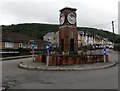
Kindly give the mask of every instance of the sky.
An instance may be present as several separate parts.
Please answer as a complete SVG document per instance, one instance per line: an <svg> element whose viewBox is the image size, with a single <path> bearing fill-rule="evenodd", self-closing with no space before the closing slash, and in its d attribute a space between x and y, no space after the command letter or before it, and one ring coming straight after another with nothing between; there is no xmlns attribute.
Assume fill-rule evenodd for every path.
<svg viewBox="0 0 120 91"><path fill-rule="evenodd" d="M119 0L118 11L118 33L120 36L120 2Z"/></svg>
<svg viewBox="0 0 120 91"><path fill-rule="evenodd" d="M59 24L59 14L60 14L59 10L65 7L69 7L78 9L77 10L76 12L77 14L77 26L80 27L89 27L103 29L112 32L112 21L114 21L115 29L115 33L118 33L118 3L120 0L0 0L0 25L7 25L23 23L36 23L55 24Z"/></svg>

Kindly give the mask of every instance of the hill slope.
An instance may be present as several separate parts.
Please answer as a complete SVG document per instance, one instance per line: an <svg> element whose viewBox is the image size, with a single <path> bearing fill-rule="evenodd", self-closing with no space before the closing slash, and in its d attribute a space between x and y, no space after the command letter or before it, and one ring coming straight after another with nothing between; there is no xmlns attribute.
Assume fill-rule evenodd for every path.
<svg viewBox="0 0 120 91"><path fill-rule="evenodd" d="M44 35L48 32L57 32L59 29L59 25L46 24L32 23L25 23L23 24L10 25L8 26L2 25L2 27L3 33L12 32L20 33L23 34L34 37L40 39L42 39ZM120 42L120 37L118 35L114 34L114 40L113 38L113 34L110 32L103 30L93 28L83 27L78 27L78 31L87 31L93 34L101 36L101 37L105 37L109 38L110 41L119 42Z"/></svg>

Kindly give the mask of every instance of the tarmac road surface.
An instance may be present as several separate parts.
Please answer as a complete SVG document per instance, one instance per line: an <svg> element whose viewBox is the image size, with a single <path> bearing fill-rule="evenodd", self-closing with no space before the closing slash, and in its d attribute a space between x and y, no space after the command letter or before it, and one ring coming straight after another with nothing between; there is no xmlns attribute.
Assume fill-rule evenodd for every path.
<svg viewBox="0 0 120 91"><path fill-rule="evenodd" d="M18 67L18 63L22 61L32 61L32 58L25 58L23 59L19 59L4 61L2 63L2 77L3 83L2 81L3 86L6 86L10 88L8 89L118 89L118 64L112 67L104 69L93 70L79 71L43 71L31 70L23 69ZM111 50L106 51L108 52L110 61L118 61L118 52L116 52Z"/></svg>

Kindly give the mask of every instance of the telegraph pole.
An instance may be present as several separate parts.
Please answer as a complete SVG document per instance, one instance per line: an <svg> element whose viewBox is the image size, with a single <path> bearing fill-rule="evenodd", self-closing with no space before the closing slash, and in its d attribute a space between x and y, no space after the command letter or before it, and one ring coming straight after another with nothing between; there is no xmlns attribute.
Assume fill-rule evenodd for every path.
<svg viewBox="0 0 120 91"><path fill-rule="evenodd" d="M112 21L112 29L114 35L114 21Z"/></svg>
<svg viewBox="0 0 120 91"><path fill-rule="evenodd" d="M114 21L112 21L112 26L113 38L114 40Z"/></svg>

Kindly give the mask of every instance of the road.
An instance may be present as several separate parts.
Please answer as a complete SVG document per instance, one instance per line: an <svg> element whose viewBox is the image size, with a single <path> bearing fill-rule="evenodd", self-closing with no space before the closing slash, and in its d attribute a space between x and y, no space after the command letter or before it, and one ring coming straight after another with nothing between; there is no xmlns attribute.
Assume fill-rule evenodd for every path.
<svg viewBox="0 0 120 91"><path fill-rule="evenodd" d="M22 61L32 61L32 58L25 58L23 59L19 59L4 61L2 63L3 71L2 78L4 87L5 86L9 86L10 89L118 89L118 65L116 65L112 67L104 69L95 70L77 71L43 71L31 70L23 69L18 67L18 63ZM110 61L118 61L118 53L114 51L108 50L107 53L108 51Z"/></svg>

